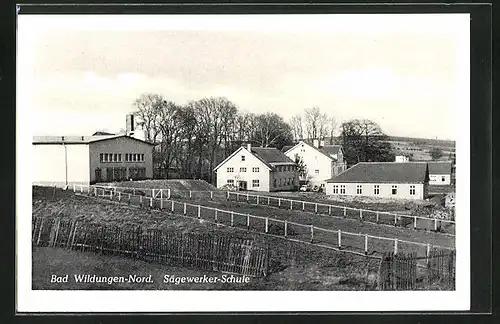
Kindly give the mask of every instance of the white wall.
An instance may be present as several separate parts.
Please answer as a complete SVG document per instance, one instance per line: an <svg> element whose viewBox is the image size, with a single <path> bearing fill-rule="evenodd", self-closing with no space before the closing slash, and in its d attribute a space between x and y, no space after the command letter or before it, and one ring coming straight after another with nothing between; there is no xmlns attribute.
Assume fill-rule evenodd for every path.
<svg viewBox="0 0 500 324"><path fill-rule="evenodd" d="M32 163L33 168L32 170L33 184L46 185L56 185L62 187L66 184L88 184L90 180L89 175L89 146L85 144L35 144L31 146L33 150Z"/></svg>
<svg viewBox="0 0 500 324"><path fill-rule="evenodd" d="M243 148L225 163L217 169L217 187L221 187L227 184L227 180L231 178L234 182L234 185L237 185L237 181L247 181L247 190L262 191L268 192L270 189L270 173L269 168L245 148ZM259 180L259 187L252 187L252 180ZM253 172L252 167L259 167L259 172ZM246 167L246 172L240 172L241 167ZM227 168L233 168L234 172L228 172ZM241 156L245 156L245 161L241 161Z"/></svg>
<svg viewBox="0 0 500 324"><path fill-rule="evenodd" d="M153 146L130 138L121 137L119 138L106 140L90 143L90 165L89 172L91 181L95 182L95 168L102 168L102 180L106 181L107 176L106 172L106 168L111 167L123 167L127 168L127 176L129 168L146 168L146 178L153 178L153 160L152 158ZM121 162L100 162L100 153L122 153ZM125 162L125 153L133 154L135 153L140 154L144 154L144 162Z"/></svg>
<svg viewBox="0 0 500 324"><path fill-rule="evenodd" d="M345 186L345 195L360 196L369 196L385 198L393 198L416 199L424 199L426 196L426 187L422 184L398 184L376 183L372 184L362 183L327 183L326 188L326 195L340 195L341 190L341 186ZM415 185L415 195L410 195L410 185ZM379 185L379 194L377 195L374 194L374 185ZM392 194L392 188L393 184L397 186L397 194L395 195ZM334 185L338 185L339 190L338 194L333 194ZM357 194L357 185L361 185L362 190L362 194Z"/></svg>
<svg viewBox="0 0 500 324"><path fill-rule="evenodd" d="M292 161L295 161L297 155L303 161L306 166L307 172L307 178L309 178L310 183L316 185L321 185L324 181L333 178L332 167L332 160L312 147L308 145L303 143L298 143L300 144L285 153ZM319 174L315 174L315 170L319 170Z"/></svg>
<svg viewBox="0 0 500 324"><path fill-rule="evenodd" d="M451 181L451 175L447 174L439 175L441 174L429 174L429 184L432 185L450 185ZM444 176L444 180L443 182L443 178Z"/></svg>

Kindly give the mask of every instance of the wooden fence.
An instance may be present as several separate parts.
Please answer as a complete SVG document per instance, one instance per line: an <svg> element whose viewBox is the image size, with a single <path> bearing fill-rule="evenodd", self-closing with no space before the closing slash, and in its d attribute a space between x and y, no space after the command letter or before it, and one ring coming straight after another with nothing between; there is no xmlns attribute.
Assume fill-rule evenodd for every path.
<svg viewBox="0 0 500 324"><path fill-rule="evenodd" d="M385 253L381 260L379 272L379 281L378 286L380 290L408 290L423 289L430 290L437 289L455 290L455 270L456 266L455 251L438 251L434 250L424 257L419 256L415 253L401 254ZM418 262L423 260L426 265L422 267ZM420 286L417 282L421 282Z"/></svg>
<svg viewBox="0 0 500 324"><path fill-rule="evenodd" d="M307 201L290 199L266 195L262 195L229 191L172 191L169 189L154 189L127 187L105 186L98 186L101 188L133 194L140 194L144 196L157 198L161 193L162 197L170 198L209 199L225 199L259 205L265 205L282 209L297 210L346 219L353 219L374 224L412 228L416 230L425 230L443 233L455 236L455 222L451 220L439 219L421 216L399 214L388 212L364 209Z"/></svg>
<svg viewBox="0 0 500 324"><path fill-rule="evenodd" d="M87 222L59 217L34 217L32 231L32 244L36 246L61 247L79 251L88 251L111 255L117 255L135 258L146 261L162 263L174 266L190 267L194 268L256 277L268 275L268 259L269 251L268 247L258 246L254 241L228 236L209 234L181 233L154 229L144 230L140 227L131 227L127 228Z"/></svg>
<svg viewBox="0 0 500 324"><path fill-rule="evenodd" d="M337 229L329 229L268 217L239 213L231 211L167 199L153 198L152 196L134 195L130 193L123 193L112 188L93 186L74 188L76 192L140 207L163 210L173 213L195 218L220 225L240 228L255 232L281 237L293 241L311 243L315 245L362 255L370 255L391 251L395 253L402 252L415 252L425 257L431 248L437 249L452 250L451 248L402 240L395 238L382 237L365 234L348 232Z"/></svg>

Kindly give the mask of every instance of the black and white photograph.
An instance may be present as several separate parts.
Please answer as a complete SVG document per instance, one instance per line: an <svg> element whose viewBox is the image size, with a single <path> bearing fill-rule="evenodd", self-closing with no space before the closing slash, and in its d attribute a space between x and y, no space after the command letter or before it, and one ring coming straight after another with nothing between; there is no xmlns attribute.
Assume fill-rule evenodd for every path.
<svg viewBox="0 0 500 324"><path fill-rule="evenodd" d="M28 310L53 311L166 311L466 310L469 304L469 14L167 15L18 15L17 40L17 140L18 196L24 197L17 213L18 307Z"/></svg>

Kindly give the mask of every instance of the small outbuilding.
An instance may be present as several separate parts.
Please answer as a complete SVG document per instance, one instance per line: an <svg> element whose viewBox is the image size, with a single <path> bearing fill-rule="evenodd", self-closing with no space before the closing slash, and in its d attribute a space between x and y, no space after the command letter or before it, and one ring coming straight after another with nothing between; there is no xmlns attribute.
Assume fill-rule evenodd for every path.
<svg viewBox="0 0 500 324"><path fill-rule="evenodd" d="M326 194L331 195L374 196L373 197L395 198L416 199L425 199L428 195L429 173L427 163L423 162L408 162L404 163L384 162L361 162L332 178L326 181Z"/></svg>
<svg viewBox="0 0 500 324"><path fill-rule="evenodd" d="M443 162L429 162L429 185L451 185L452 167L452 162L445 161Z"/></svg>

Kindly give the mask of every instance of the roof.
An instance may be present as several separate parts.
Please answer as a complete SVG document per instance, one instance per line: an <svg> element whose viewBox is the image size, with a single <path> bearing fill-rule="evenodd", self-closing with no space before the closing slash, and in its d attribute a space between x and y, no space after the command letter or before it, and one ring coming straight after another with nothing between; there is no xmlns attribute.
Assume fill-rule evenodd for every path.
<svg viewBox="0 0 500 324"><path fill-rule="evenodd" d="M342 146L340 145L325 145L319 149L325 151L328 155L332 155L331 154L337 155L342 148Z"/></svg>
<svg viewBox="0 0 500 324"><path fill-rule="evenodd" d="M145 141L129 136L121 134L123 135L107 135L85 136L33 136L33 144L88 144L100 141L119 138L125 137L134 140L142 142L151 145L155 145L151 143L146 141Z"/></svg>
<svg viewBox="0 0 500 324"><path fill-rule="evenodd" d="M300 142L293 146L288 146L289 148L283 152L285 152L285 153L294 148L300 144L304 143L305 144L316 150L326 156L332 160L336 162L337 160L336 158L331 155L334 154L338 154L339 150L341 150L342 147L339 145L326 145L320 148L316 148L313 144L307 141L298 141ZM286 145L283 149L285 149Z"/></svg>
<svg viewBox="0 0 500 324"><path fill-rule="evenodd" d="M452 168L452 162L448 161L444 162L428 162L429 172L431 174L451 174Z"/></svg>
<svg viewBox="0 0 500 324"><path fill-rule="evenodd" d="M294 164L296 163L289 158L281 151L275 148L252 147L250 153L253 155L269 168L270 170L274 170L274 166L280 164ZM236 150L229 156L215 167L214 172L229 160L241 150L248 150L243 145Z"/></svg>
<svg viewBox="0 0 500 324"><path fill-rule="evenodd" d="M427 163L423 162L408 162L404 163L384 162L361 162L334 177L326 182L343 183L424 183L428 178L428 170Z"/></svg>
<svg viewBox="0 0 500 324"><path fill-rule="evenodd" d="M102 131L98 131L96 132L91 136L96 136L111 135L115 135L115 134Z"/></svg>
<svg viewBox="0 0 500 324"><path fill-rule="evenodd" d="M285 145L287 146L283 146L282 150L281 150L282 152L286 152L295 146L293 145Z"/></svg>
<svg viewBox="0 0 500 324"><path fill-rule="evenodd" d="M251 153L262 161L271 165L272 166L275 164L295 164L295 162L288 157L281 151L275 148L251 147Z"/></svg>

